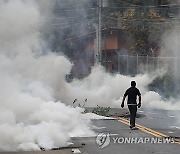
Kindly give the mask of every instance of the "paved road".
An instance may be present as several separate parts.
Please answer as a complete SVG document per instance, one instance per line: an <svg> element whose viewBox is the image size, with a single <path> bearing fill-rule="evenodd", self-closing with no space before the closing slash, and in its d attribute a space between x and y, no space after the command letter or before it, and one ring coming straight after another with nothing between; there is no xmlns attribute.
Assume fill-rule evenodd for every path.
<svg viewBox="0 0 180 154"><path fill-rule="evenodd" d="M141 118L137 118L137 123L138 123L145 126L153 129L168 135L171 136L173 136L180 137L180 111L175 111L161 110L153 109L155 110L151 110L143 109L145 110L140 110L139 114L140 113L143 114L147 117Z"/></svg>
<svg viewBox="0 0 180 154"><path fill-rule="evenodd" d="M116 120L93 120L93 124L96 129L94 129L97 134L106 133L108 132L110 135L110 142L108 146L103 148L99 148L96 142L97 137L85 138L74 138L73 141L74 143L83 144L82 148L80 148L81 153L90 154L100 153L107 154L127 154L131 153L136 154L149 154L156 153L161 154L179 154L180 148L180 144L175 143L171 140L173 143L163 143L164 138L158 137L143 131L139 130L130 130L128 125L122 123ZM158 132L160 132L166 135L180 137L180 132L178 120L179 117L175 116L179 114L179 111L173 111L155 110L151 110L141 109L138 113L137 123L144 126L152 129ZM122 141L126 138L127 139L137 138L138 143L133 142L131 143ZM110 114L118 115L119 109L112 109ZM115 142L115 138L119 137L119 142ZM154 141L152 142L144 139L151 139ZM124 119L128 119L126 114ZM127 113L124 110L123 113ZM157 139L155 143L155 139Z"/></svg>
<svg viewBox="0 0 180 154"><path fill-rule="evenodd" d="M118 118L118 116L126 120L125 122L116 120L92 120L92 124L95 132L102 135L97 138L97 136L86 138L72 138L73 145L67 149L58 150L54 151L38 152L19 152L15 153L15 152L0 153L1 154L59 154L80 153L89 154L132 154L130 153L137 154L155 154L153 153L162 154L179 154L180 148L180 144L174 143L162 143L164 138L158 137L157 138L155 133L149 133L144 129L134 130L130 130L127 122L126 122L128 118L128 114L127 110L123 109L124 110L116 109L111 109L109 113L110 115ZM180 121L178 116L180 111L149 110L145 109L142 109L138 111L136 122L146 128L151 128L156 132L160 132L168 136L180 137ZM153 142L148 141L148 139L154 139ZM97 140L99 144L98 147ZM157 139L159 139L157 143ZM108 135L109 132L109 137Z"/></svg>

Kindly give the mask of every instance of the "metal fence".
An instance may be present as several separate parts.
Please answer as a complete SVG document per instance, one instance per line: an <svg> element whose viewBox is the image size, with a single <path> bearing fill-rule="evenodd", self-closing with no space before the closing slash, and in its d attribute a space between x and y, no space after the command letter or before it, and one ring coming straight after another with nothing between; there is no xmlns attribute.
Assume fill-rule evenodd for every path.
<svg viewBox="0 0 180 154"><path fill-rule="evenodd" d="M112 66L114 66L115 66L114 72L115 70L121 74L128 75L134 75L143 73L147 73L160 70L160 69L167 70L168 72L168 73L176 75L176 74L180 74L180 71L178 70L178 66L180 66L180 58L176 57L155 57L135 55L136 56L128 55L122 55L118 54L117 56L112 59ZM112 67L112 71L113 71L113 67Z"/></svg>
<svg viewBox="0 0 180 154"><path fill-rule="evenodd" d="M155 57L151 56L139 55L127 55L129 54L124 55L120 54L117 52L112 52L108 55L104 55L102 63L102 65L106 68L107 72L112 73L119 73L123 75L127 75L134 76L138 74L149 73L161 70L167 71L169 74L174 75L177 77L180 77L180 69L177 67L180 66L180 57L166 57L161 56ZM89 53L76 54L75 60L72 62L74 63L70 78L76 77L77 78L82 78L90 74L91 72L92 66L94 66L94 56L92 51L91 53L87 52Z"/></svg>

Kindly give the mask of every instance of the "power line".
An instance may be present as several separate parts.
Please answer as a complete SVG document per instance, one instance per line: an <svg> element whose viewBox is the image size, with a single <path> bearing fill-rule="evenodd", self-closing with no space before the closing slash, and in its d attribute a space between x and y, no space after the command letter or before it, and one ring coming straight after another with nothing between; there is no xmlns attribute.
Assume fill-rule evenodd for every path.
<svg viewBox="0 0 180 154"><path fill-rule="evenodd" d="M90 18L92 19L87 19L83 21L78 20L81 22L76 22L72 21L74 22L62 23L52 24L50 25L57 26L62 25L66 24L64 25L74 24L83 23L90 20L94 20L94 18Z"/></svg>
<svg viewBox="0 0 180 154"><path fill-rule="evenodd" d="M74 19L79 17L77 15L73 17L71 16L72 17L42 17L40 18L45 18L46 19L47 18L48 21L48 18L61 20L66 19ZM88 18L94 15L94 13L92 13L88 14L89 15L85 18Z"/></svg>
<svg viewBox="0 0 180 154"><path fill-rule="evenodd" d="M156 19L151 19L147 18L141 19L134 19L122 18L124 17L120 18L111 17L103 15L102 14L103 17L116 20L120 19L126 21L146 21L144 20L149 21L161 21L174 20L180 20L180 18L172 18L166 19L168 18Z"/></svg>
<svg viewBox="0 0 180 154"><path fill-rule="evenodd" d="M63 7L63 9L71 9L77 7L82 6L86 4L90 3L90 1L86 2L84 2L80 4L76 5L73 4L71 7ZM61 5L60 8L62 8Z"/></svg>
<svg viewBox="0 0 180 154"><path fill-rule="evenodd" d="M126 2L122 0L118 0L121 2L118 3L117 2L113 2L113 4L121 4L119 3L122 2L122 3L135 6L140 6L138 5L127 2ZM108 0L103 0L108 2L110 1Z"/></svg>
<svg viewBox="0 0 180 154"><path fill-rule="evenodd" d="M153 8L158 10L162 10L165 9L163 10L168 9L172 9L170 8L162 8L164 7L160 8L156 6L135 6L137 7L129 6L115 6L117 7L113 6L115 7L111 6L107 6L109 7L103 7L103 9L109 8L110 9L130 9L143 8ZM180 8L180 6L176 6L179 8Z"/></svg>
<svg viewBox="0 0 180 154"><path fill-rule="evenodd" d="M137 7L129 6L131 7L127 6L115 7L107 6L109 7L102 7L103 9L101 10L110 9L131 9L142 8L146 8L144 7L149 8L153 8L157 10L161 10L170 9L172 8L160 8L156 6L135 6ZM69 9L60 9L59 7L59 11L60 10L63 12L70 12L81 11L85 10L83 11L90 10L94 10L98 9L93 7L89 7L87 8L83 8ZM180 8L180 6L177 7Z"/></svg>
<svg viewBox="0 0 180 154"><path fill-rule="evenodd" d="M62 3L59 5L57 6L57 5L51 6L55 8L63 7L63 6L72 5L72 1L70 3ZM88 0L80 0L85 2L85 1L88 2ZM42 5L40 7L49 7L49 6L43 6ZM73 6L74 6L75 2L74 2L75 0L73 0ZM67 0L66 0L67 1ZM76 0L77 1L77 0Z"/></svg>
<svg viewBox="0 0 180 154"><path fill-rule="evenodd" d="M63 42L68 41L78 38L89 35L90 38L91 36L92 35L96 33L96 31L93 31L93 32L82 35L81 35L74 37L69 38L64 40L65 41Z"/></svg>
<svg viewBox="0 0 180 154"><path fill-rule="evenodd" d="M77 9L66 9L68 10L64 9L66 10L60 9L58 10L61 10L63 13L63 11L67 12L66 11L72 12L77 11L90 10L95 10L97 8L93 8L92 7L88 8L83 8L79 9L81 8Z"/></svg>
<svg viewBox="0 0 180 154"><path fill-rule="evenodd" d="M119 3L118 2L113 2L113 4L119 4L120 4L121 1L123 3L126 4L131 5L137 7L163 7L176 6L180 6L179 4L170 4L162 5L164 4L160 5L155 5L157 4L153 5L139 5L127 2L126 2L122 0L118 0L120 1ZM110 1L108 0L103 0L108 2Z"/></svg>

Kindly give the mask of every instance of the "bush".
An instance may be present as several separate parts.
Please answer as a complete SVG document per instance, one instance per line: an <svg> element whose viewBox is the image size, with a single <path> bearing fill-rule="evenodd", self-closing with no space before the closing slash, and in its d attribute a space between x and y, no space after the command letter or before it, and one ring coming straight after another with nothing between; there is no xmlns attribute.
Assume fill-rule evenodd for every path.
<svg viewBox="0 0 180 154"><path fill-rule="evenodd" d="M162 96L166 98L175 97L176 95L176 91L175 80L173 76L168 74L165 74L165 75L161 77L156 77L158 78L154 79L152 83L148 85L149 90L151 90L157 92Z"/></svg>
<svg viewBox="0 0 180 154"><path fill-rule="evenodd" d="M108 113L110 109L110 107L101 107L97 105L97 107L93 109L92 113L94 113L98 115L107 116Z"/></svg>

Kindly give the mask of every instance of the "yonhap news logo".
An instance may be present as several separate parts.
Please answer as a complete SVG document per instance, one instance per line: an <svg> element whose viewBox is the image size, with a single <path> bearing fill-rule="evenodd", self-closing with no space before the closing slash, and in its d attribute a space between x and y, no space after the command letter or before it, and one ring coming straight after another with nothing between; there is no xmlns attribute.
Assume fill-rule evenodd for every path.
<svg viewBox="0 0 180 154"><path fill-rule="evenodd" d="M150 144L161 144L176 143L176 142L175 138L171 137L124 137L116 135L109 134L108 132L104 132L106 133L101 133L97 135L96 140L96 142L99 148L102 148L100 149L107 147L110 143L117 144L147 144L145 143Z"/></svg>
<svg viewBox="0 0 180 154"><path fill-rule="evenodd" d="M103 148L107 147L110 143L110 134L108 133L102 133L98 134L96 138L96 142L99 148Z"/></svg>

